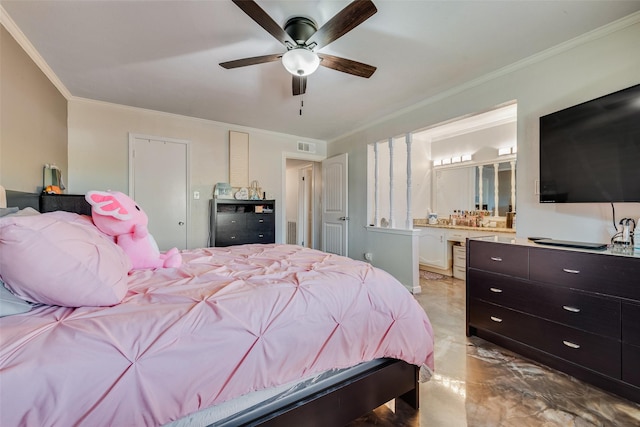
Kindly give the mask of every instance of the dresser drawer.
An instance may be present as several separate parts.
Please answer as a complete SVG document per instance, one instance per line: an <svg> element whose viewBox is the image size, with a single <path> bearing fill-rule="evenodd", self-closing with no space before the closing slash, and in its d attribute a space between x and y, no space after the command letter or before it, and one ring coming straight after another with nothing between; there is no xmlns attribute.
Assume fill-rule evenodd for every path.
<svg viewBox="0 0 640 427"><path fill-rule="evenodd" d="M252 243L262 243L260 244L275 243L275 235L273 230L259 230L257 231L253 231L250 233L249 242Z"/></svg>
<svg viewBox="0 0 640 427"><path fill-rule="evenodd" d="M542 248L531 248L529 255L530 263L530 280L567 287L580 289L634 299L640 299L640 288L637 284L640 270L640 258L587 253L567 250L558 250Z"/></svg>
<svg viewBox="0 0 640 427"><path fill-rule="evenodd" d="M581 292L555 287L537 285L530 282L472 269L469 273L469 296L520 311L586 331L619 340L621 335L620 324L621 310L619 301L614 299L585 294Z"/></svg>
<svg viewBox="0 0 640 427"><path fill-rule="evenodd" d="M453 269L453 277L462 280L466 280L466 270L464 266L454 266Z"/></svg>
<svg viewBox="0 0 640 427"><path fill-rule="evenodd" d="M448 230L447 233L447 239L448 241L464 243L469 236L469 232L462 230L458 230L452 229L454 230Z"/></svg>
<svg viewBox="0 0 640 427"><path fill-rule="evenodd" d="M259 230L272 229L275 223L274 216L273 214L253 214L247 216L246 221L246 225L248 229Z"/></svg>
<svg viewBox="0 0 640 427"><path fill-rule="evenodd" d="M479 329L485 329L531 346L565 360L585 367L617 379L621 379L621 348L620 341L593 334L545 320L496 305L473 299L470 303L470 324Z"/></svg>
<svg viewBox="0 0 640 427"><path fill-rule="evenodd" d="M216 236L216 246L222 247L234 245L260 243L265 244L275 242L275 236L272 230L257 231L253 231L245 229L237 232L231 233L228 232L220 233Z"/></svg>
<svg viewBox="0 0 640 427"><path fill-rule="evenodd" d="M459 266L465 268L466 268L466 248L462 246L454 245L453 248L453 265L454 267Z"/></svg>
<svg viewBox="0 0 640 427"><path fill-rule="evenodd" d="M467 256L469 266L474 268L524 278L528 278L529 272L528 247L515 245L469 240Z"/></svg>
<svg viewBox="0 0 640 427"><path fill-rule="evenodd" d="M246 228L246 214L224 213L218 213L216 221L216 230L223 232L233 232L238 230L242 230Z"/></svg>
<svg viewBox="0 0 640 427"><path fill-rule="evenodd" d="M638 346L627 344L623 344L622 349L622 380L635 386L640 387L640 346Z"/></svg>
<svg viewBox="0 0 640 427"><path fill-rule="evenodd" d="M228 233L217 233L215 240L215 246L221 247L244 244L247 243L248 239L244 234L240 232L236 233Z"/></svg>
<svg viewBox="0 0 640 427"><path fill-rule="evenodd" d="M634 304L624 302L626 303L622 303L622 341L633 345L640 346L640 304ZM640 365L638 365L637 369L640 373Z"/></svg>

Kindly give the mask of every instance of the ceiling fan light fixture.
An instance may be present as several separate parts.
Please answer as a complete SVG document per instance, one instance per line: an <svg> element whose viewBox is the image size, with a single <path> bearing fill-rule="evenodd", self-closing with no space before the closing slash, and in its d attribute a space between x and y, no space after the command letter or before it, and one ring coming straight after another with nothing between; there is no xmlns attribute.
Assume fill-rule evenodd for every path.
<svg viewBox="0 0 640 427"><path fill-rule="evenodd" d="M298 47L287 51L282 57L282 63L286 70L293 75L298 76L306 76L311 74L316 71L320 63L320 59L317 54L306 48L302 47Z"/></svg>

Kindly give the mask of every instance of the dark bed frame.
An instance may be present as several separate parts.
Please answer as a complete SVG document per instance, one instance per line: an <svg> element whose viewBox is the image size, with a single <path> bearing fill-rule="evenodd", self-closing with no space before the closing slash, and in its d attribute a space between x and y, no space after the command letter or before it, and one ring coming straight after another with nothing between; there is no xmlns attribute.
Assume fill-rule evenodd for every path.
<svg viewBox="0 0 640 427"><path fill-rule="evenodd" d="M213 425L222 427L239 426L266 426L270 427L311 426L342 426L395 398L400 398L416 410L419 408L419 389L418 382L419 368L400 360L388 359L383 363L363 372L303 397L296 401L268 411L246 413ZM60 210L90 215L90 207L82 195L56 195L38 194L7 190L7 206L31 207L42 212Z"/></svg>

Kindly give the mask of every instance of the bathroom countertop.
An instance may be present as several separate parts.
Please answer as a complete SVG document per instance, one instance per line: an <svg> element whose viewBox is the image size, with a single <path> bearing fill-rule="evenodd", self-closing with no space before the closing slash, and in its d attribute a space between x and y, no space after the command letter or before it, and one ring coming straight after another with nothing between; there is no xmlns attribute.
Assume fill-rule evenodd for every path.
<svg viewBox="0 0 640 427"><path fill-rule="evenodd" d="M414 227L440 228L447 229L467 230L474 231L490 232L511 233L515 234L516 230L512 228L494 227L480 227L462 226L456 225L434 224L429 224L427 219L414 219Z"/></svg>

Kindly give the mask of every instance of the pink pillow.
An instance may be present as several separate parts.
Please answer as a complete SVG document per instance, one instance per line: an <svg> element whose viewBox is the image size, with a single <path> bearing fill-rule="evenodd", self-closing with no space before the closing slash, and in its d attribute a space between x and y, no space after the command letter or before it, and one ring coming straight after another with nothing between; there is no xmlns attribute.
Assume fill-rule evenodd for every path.
<svg viewBox="0 0 640 427"><path fill-rule="evenodd" d="M127 291L128 272L131 268L129 257L114 243L112 238L101 233L93 224L90 217L67 212L53 212L35 216L0 218L0 276L7 286L17 295L29 301L47 304L72 307L87 306L108 306L117 304L123 299Z"/></svg>

